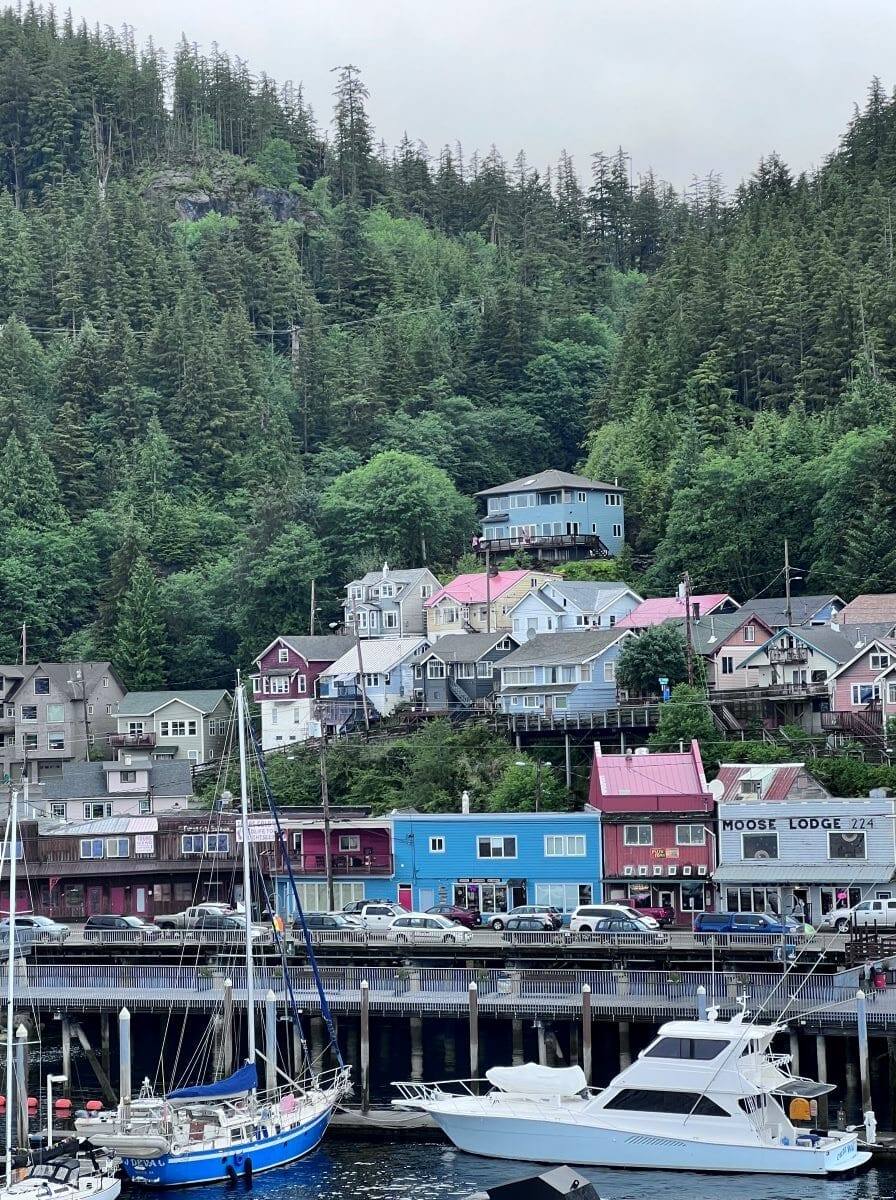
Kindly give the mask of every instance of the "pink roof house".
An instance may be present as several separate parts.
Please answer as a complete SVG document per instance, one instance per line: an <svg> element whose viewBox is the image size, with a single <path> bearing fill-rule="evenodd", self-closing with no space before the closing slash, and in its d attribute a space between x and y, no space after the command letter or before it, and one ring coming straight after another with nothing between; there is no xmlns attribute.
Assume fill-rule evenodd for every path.
<svg viewBox="0 0 896 1200"><path fill-rule="evenodd" d="M491 573L481 572L458 575L426 601L427 636L431 639L446 633L472 632L483 633L510 630L512 626L511 610L530 591L535 592L547 581L562 582L561 578L550 573L533 570L511 570Z"/></svg>
<svg viewBox="0 0 896 1200"><path fill-rule="evenodd" d="M629 614L617 623L618 628L642 629L676 619L683 620L686 615L683 593L673 597L650 598L645 600ZM692 618L696 620L715 614L732 612L741 606L728 594L693 595L690 596Z"/></svg>
<svg viewBox="0 0 896 1200"><path fill-rule="evenodd" d="M604 895L607 900L624 900L649 906L672 906L679 921L688 922L694 913L712 905L712 890L707 886L714 864L713 797L706 780L698 743L693 740L689 749L680 753L631 753L623 755L604 755L599 744L595 744L588 805L601 811Z"/></svg>

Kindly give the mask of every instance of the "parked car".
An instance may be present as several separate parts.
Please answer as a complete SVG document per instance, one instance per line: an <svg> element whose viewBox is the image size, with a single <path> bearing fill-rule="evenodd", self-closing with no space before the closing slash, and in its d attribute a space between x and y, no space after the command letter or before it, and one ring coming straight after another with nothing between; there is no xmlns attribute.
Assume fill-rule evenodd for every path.
<svg viewBox="0 0 896 1200"><path fill-rule="evenodd" d="M775 915L755 912L731 912L709 913L697 913L694 922L694 929L698 941L707 942L711 934L766 935L791 936L802 934L803 924L790 917L781 918Z"/></svg>
<svg viewBox="0 0 896 1200"><path fill-rule="evenodd" d="M675 919L675 910L669 905L651 905L649 897L632 897L623 903L630 908L642 919L650 917L662 928L673 926Z"/></svg>
<svg viewBox="0 0 896 1200"><path fill-rule="evenodd" d="M642 919L623 917L602 918L595 923L594 930L586 936L593 940L611 944L621 935L642 935L642 941L655 945L666 944L670 941L669 934L655 929L648 925Z"/></svg>
<svg viewBox="0 0 896 1200"><path fill-rule="evenodd" d="M877 926L883 928L896 928L896 899L867 899L850 908L837 908L823 915L818 927L820 930L833 929L842 933L853 927Z"/></svg>
<svg viewBox="0 0 896 1200"><path fill-rule="evenodd" d="M482 916L479 910L473 910L454 905L444 904L431 907L425 910L428 914L441 916L472 929L482 925Z"/></svg>
<svg viewBox="0 0 896 1200"><path fill-rule="evenodd" d="M487 918L489 927L496 930L502 930L506 925L510 917L538 915L546 917L550 920L552 929L559 929L563 924L563 915L561 911L551 906L541 905L523 905L512 908L507 914L494 914Z"/></svg>
<svg viewBox="0 0 896 1200"><path fill-rule="evenodd" d="M234 941L243 938L246 926L244 917L222 912L206 911L196 917L188 933L201 938L203 934L212 933L231 934ZM253 924L250 931L252 940L254 941L267 935L269 929Z"/></svg>
<svg viewBox="0 0 896 1200"><path fill-rule="evenodd" d="M66 925L56 922L45 916L36 914L17 914L15 920L16 936L26 936L32 943L45 942L61 944L70 936L71 929ZM0 923L0 940L8 940L9 934L9 918L5 918Z"/></svg>
<svg viewBox="0 0 896 1200"><path fill-rule="evenodd" d="M367 897L359 900L352 901L344 905L341 911L347 914L360 914L361 910L368 904L372 903L377 904L388 904L393 902L382 899L371 898Z"/></svg>
<svg viewBox="0 0 896 1200"><path fill-rule="evenodd" d="M408 911L402 905L386 902L365 902L353 915L359 918L364 928L371 929L385 929L390 926L395 918L406 915Z"/></svg>
<svg viewBox="0 0 896 1200"><path fill-rule="evenodd" d="M88 917L84 927L83 935L85 941L94 941L129 942L140 943L157 940L162 936L162 931L138 917L131 915L105 914L95 914Z"/></svg>
<svg viewBox="0 0 896 1200"><path fill-rule="evenodd" d="M618 919L623 918L642 921L650 929L658 929L659 925L655 918L640 914L634 909L627 905L619 903L597 903L578 906L572 913L570 921L570 928L572 932L589 932L593 931L598 921L605 919Z"/></svg>
<svg viewBox="0 0 896 1200"><path fill-rule="evenodd" d="M304 913L306 923L310 931L321 930L336 932L360 932L361 925L359 920L350 918L347 914L340 912L329 913L325 912ZM294 930L301 930L301 923L296 917L292 922Z"/></svg>
<svg viewBox="0 0 896 1200"><path fill-rule="evenodd" d="M524 942L529 940L526 936L520 937L516 935L541 934L552 934L556 932L554 924L550 915L534 913L525 915L508 916L501 937L502 941L511 943Z"/></svg>
<svg viewBox="0 0 896 1200"><path fill-rule="evenodd" d="M459 943L466 944L471 940L472 934L470 930L443 917L426 913L406 913L393 919L387 930L389 940L399 942L439 942L447 944Z"/></svg>

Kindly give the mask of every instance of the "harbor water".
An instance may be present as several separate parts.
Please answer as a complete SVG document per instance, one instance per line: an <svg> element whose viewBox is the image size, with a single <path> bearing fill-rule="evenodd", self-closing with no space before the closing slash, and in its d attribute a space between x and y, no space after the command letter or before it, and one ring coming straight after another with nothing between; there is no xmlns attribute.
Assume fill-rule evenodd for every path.
<svg viewBox="0 0 896 1200"><path fill-rule="evenodd" d="M251 1189L252 1200L453 1200L483 1191L486 1187L538 1172L539 1168L530 1164L484 1159L468 1155L441 1144L355 1143L328 1139L315 1153L287 1170L256 1177ZM896 1196L896 1164L885 1163L854 1178L842 1180L813 1180L782 1176L720 1176L692 1173L603 1170L583 1170L579 1173L593 1180L602 1200L810 1200L874 1200ZM242 1183L235 1188L226 1186L195 1188L180 1194L196 1200L225 1200L246 1191ZM171 1192L132 1191L129 1196L149 1200L171 1200Z"/></svg>

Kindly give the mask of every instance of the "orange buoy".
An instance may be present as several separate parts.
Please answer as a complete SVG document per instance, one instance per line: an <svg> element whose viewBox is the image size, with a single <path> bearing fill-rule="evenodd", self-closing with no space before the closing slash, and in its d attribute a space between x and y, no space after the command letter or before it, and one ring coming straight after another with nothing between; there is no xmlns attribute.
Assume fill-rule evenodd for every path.
<svg viewBox="0 0 896 1200"><path fill-rule="evenodd" d="M72 1102L70 1099L62 1097L54 1101L54 1110L67 1111L72 1108Z"/></svg>
<svg viewBox="0 0 896 1200"><path fill-rule="evenodd" d="M98 1100L89 1100L85 1105L87 1112L100 1112L103 1108L103 1103Z"/></svg>

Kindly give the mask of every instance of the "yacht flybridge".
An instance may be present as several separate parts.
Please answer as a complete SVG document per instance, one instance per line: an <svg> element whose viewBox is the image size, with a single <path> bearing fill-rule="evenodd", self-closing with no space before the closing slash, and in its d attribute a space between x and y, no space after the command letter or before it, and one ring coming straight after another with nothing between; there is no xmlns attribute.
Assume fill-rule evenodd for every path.
<svg viewBox="0 0 896 1200"><path fill-rule="evenodd" d="M785 1026L754 1024L743 1012L730 1020L679 1020L662 1025L655 1040L603 1090L590 1090L580 1067L548 1068L532 1064L486 1071L491 1089L477 1095L470 1081L396 1084L401 1094L394 1106L427 1111L459 1149L485 1156L546 1163L730 1172L769 1173L827 1176L852 1171L868 1162L871 1154L858 1150L857 1133L813 1130L793 1125L786 1112L791 1097L817 1098L833 1088L789 1073L790 1056L771 1053L772 1038Z"/></svg>

